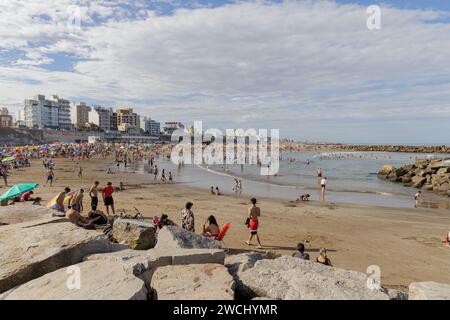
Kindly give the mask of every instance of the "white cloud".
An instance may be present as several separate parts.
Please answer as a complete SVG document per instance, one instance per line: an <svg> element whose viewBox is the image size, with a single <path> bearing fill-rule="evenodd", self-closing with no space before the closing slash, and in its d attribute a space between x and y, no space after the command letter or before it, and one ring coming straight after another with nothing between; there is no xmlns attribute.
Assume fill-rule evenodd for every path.
<svg viewBox="0 0 450 320"><path fill-rule="evenodd" d="M146 9L143 0L131 11L120 5L127 2L108 1L32 0L25 5L22 1L6 1L0 6L0 48L23 51L24 56L6 65L0 65L0 104L21 104L26 97L41 93L96 99L118 104L130 105L157 118L190 120L201 119L216 123L233 125L247 121L269 127L271 122L294 128L300 118L319 123L323 120L350 121L394 119L450 117L450 23L428 23L449 13L421 10L403 10L382 6L382 30L372 32L366 28L366 8L358 5L341 5L328 1L289 1L279 4L260 2L244 2L213 8L178 9L171 15L159 15ZM83 59L75 64L73 72L50 72L40 67L53 62L50 54L69 54ZM71 5L81 5L83 16L81 31L67 30L65 10ZM94 24L97 18L104 20L101 24ZM44 19L32 18L44 14Z"/></svg>

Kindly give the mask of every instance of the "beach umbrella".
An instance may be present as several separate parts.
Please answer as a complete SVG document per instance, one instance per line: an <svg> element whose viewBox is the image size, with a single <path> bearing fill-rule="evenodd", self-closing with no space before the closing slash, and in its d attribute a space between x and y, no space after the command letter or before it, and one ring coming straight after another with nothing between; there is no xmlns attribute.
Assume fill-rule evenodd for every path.
<svg viewBox="0 0 450 320"><path fill-rule="evenodd" d="M37 183L20 183L22 184L17 184L10 188L10 189L0 196L0 201L11 199L24 193L35 189L38 185Z"/></svg>
<svg viewBox="0 0 450 320"><path fill-rule="evenodd" d="M4 163L16 160L14 157L8 157L4 159L1 161Z"/></svg>
<svg viewBox="0 0 450 320"><path fill-rule="evenodd" d="M55 195L47 204L47 208L51 208L52 206L56 204L56 201L59 195ZM66 202L71 198L72 198L75 193L75 191L71 191L65 195L64 202Z"/></svg>

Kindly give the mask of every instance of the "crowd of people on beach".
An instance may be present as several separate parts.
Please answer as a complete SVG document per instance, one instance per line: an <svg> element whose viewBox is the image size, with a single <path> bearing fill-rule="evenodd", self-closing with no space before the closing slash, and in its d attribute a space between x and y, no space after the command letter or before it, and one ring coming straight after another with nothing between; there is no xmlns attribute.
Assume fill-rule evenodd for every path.
<svg viewBox="0 0 450 320"><path fill-rule="evenodd" d="M137 146L102 144L91 145L87 144L55 144L43 146L18 149L12 147L3 149L0 159L0 175L3 179L4 186L8 186L8 177L11 170L28 167L31 159L41 159L45 174L46 181L44 185L52 187L55 180L55 159L59 157L68 158L76 163L77 169L74 174L83 179L83 172L82 161L88 161L92 158L113 156L119 172L121 164L126 170L135 168L137 163L143 161L147 173L153 176L155 181L174 183L172 172L160 168L156 163L156 158L168 156L170 148L154 148L149 149ZM113 220L118 217L114 203L114 197L116 193L126 189L122 181L118 186L114 186L112 182L106 182L102 187L99 181L95 181L86 191L82 188L72 191L70 187L63 187L54 198L49 202L48 206L79 227L89 229L95 229L100 226L111 225ZM249 207L245 217L245 224L249 232L249 238L242 242L249 247L256 241L256 249L264 249L258 230L260 226L261 209L257 204L257 198L251 198ZM218 239L225 225L221 227L215 215L211 213L202 225L200 232L203 236L214 239ZM196 232L194 215L192 202L187 202L181 211L179 219L180 227L191 232ZM35 205L41 205L42 197L35 197L34 191L28 191L11 199L12 203L25 202L31 202ZM319 165L316 170L317 178L320 189L320 200L325 202L325 195L328 181L321 167ZM170 225L177 226L178 224L169 218L168 214L164 213L151 219L158 228ZM306 252L304 243L298 243L294 257L305 260L310 260L310 255ZM321 248L315 261L328 266L332 265L325 248ZM235 177L233 191L237 194L242 194L242 179ZM211 195L220 196L222 194L218 186L211 186L210 191ZM310 194L305 193L300 195L297 201L310 201ZM91 201L89 207L86 211L84 205L86 193ZM415 196L416 207L420 200L421 192L419 191ZM112 168L108 168L107 174L116 174ZM296 158L288 158L288 162L295 162ZM449 244L450 231L445 239ZM105 211L99 210L102 205ZM101 196L102 203L98 202Z"/></svg>

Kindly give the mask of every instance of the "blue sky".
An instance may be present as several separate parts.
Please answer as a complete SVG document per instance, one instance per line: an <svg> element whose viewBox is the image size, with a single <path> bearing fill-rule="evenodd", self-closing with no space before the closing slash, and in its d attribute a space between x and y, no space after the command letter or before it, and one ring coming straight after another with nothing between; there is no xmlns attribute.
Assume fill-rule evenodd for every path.
<svg viewBox="0 0 450 320"><path fill-rule="evenodd" d="M178 120L188 122L203 120L205 127L231 128L236 127L279 128L282 136L305 140L365 143L450 143L450 60L450 1L350 0L324 1L208 1L142 0L128 1L48 0L10 1L0 2L0 103L16 111L23 105L23 100L40 93L48 95L56 93L77 102L82 101L114 107L127 106L135 108L138 112L161 121ZM381 30L370 30L366 28L367 5L381 5Z"/></svg>

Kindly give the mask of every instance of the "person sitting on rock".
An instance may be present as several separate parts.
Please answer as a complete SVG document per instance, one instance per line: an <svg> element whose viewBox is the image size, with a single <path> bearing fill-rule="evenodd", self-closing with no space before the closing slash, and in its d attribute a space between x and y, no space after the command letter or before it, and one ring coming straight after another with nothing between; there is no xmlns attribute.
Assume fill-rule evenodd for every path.
<svg viewBox="0 0 450 320"><path fill-rule="evenodd" d="M297 247L298 252L296 252L291 256L304 260L310 260L310 257L308 253L304 253L305 249L304 245L303 243L299 243L298 242Z"/></svg>
<svg viewBox="0 0 450 320"><path fill-rule="evenodd" d="M327 266L332 266L331 261L327 256L327 250L325 248L321 248L319 252L319 256L316 258L316 262L320 263Z"/></svg>
<svg viewBox="0 0 450 320"><path fill-rule="evenodd" d="M173 221L169 219L167 214L162 214L161 217L154 220L154 224L160 229L164 227L165 226L176 226L176 225Z"/></svg>
<svg viewBox="0 0 450 320"><path fill-rule="evenodd" d="M202 235L206 237L215 238L219 235L220 231L216 218L212 215L210 215L203 225L203 230Z"/></svg>

